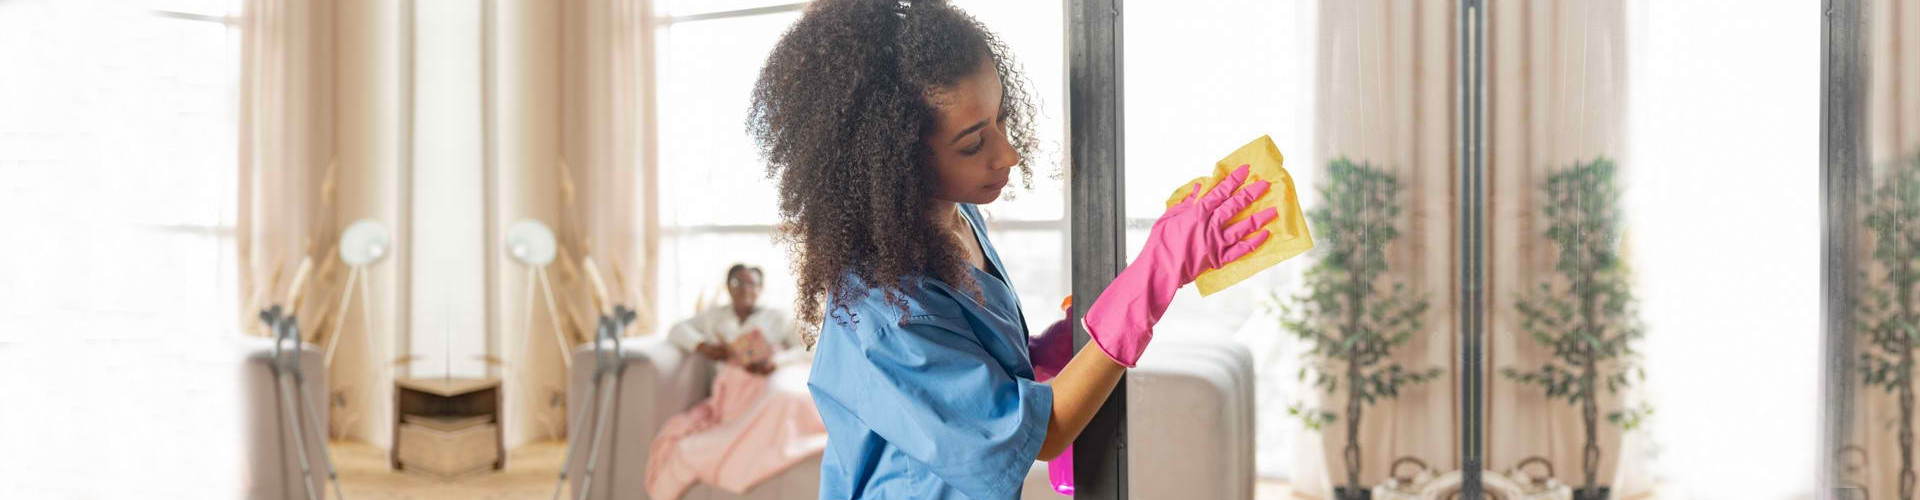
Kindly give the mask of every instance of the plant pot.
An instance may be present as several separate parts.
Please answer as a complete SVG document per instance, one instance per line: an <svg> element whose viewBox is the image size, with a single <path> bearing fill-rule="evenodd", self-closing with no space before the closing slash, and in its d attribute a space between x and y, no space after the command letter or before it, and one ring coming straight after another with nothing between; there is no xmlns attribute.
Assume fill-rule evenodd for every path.
<svg viewBox="0 0 1920 500"><path fill-rule="evenodd" d="M1371 491L1363 488L1352 489L1342 486L1334 487L1334 500L1371 500Z"/></svg>
<svg viewBox="0 0 1920 500"><path fill-rule="evenodd" d="M1608 500L1610 492L1610 487L1599 486L1591 489L1583 488L1578 488L1573 491L1573 500Z"/></svg>

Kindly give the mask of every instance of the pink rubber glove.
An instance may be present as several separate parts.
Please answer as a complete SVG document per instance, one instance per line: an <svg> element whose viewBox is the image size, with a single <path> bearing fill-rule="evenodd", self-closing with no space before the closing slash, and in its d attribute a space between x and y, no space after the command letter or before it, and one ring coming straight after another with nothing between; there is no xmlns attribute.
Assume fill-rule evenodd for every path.
<svg viewBox="0 0 1920 500"><path fill-rule="evenodd" d="M1201 273L1250 254L1268 239L1270 231L1258 230L1277 216L1276 211L1270 208L1228 227L1229 220L1267 192L1269 182L1256 181L1239 190L1248 175L1248 165L1242 165L1202 197L1199 192L1201 185L1197 182L1188 198L1166 211L1155 223L1141 252L1115 279L1091 305L1082 322L1094 341L1113 360L1126 367L1133 367L1152 336L1152 327L1162 316L1179 288L1191 282Z"/></svg>

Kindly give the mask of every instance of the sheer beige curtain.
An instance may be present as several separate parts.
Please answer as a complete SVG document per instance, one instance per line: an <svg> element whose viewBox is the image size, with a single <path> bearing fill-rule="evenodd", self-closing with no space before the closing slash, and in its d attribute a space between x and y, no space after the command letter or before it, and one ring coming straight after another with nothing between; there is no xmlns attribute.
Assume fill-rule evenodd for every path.
<svg viewBox="0 0 1920 500"><path fill-rule="evenodd" d="M1584 428L1579 409L1561 400L1549 400L1538 386L1518 384L1498 374L1501 367L1528 368L1551 359L1551 351L1526 335L1515 307L1516 299L1547 281L1563 288L1554 271L1557 251L1543 235L1547 224L1541 215L1545 179L1551 171L1602 155L1615 159L1623 170L1635 167L1622 156L1626 99L1626 14L1624 2L1616 0L1572 2L1525 0L1496 4L1488 10L1486 65L1489 107L1486 111L1489 287L1486 306L1489 328L1486 353L1487 468L1504 473L1529 457L1547 458L1561 481L1577 486L1582 480ZM1630 499L1646 491L1649 478L1640 463L1644 432L1626 436L1603 416L1638 396L1632 392L1610 396L1602 393L1597 441L1602 455L1595 482L1612 487L1613 498ZM1631 224L1629 220L1626 253L1631 254Z"/></svg>
<svg viewBox="0 0 1920 500"><path fill-rule="evenodd" d="M562 211L559 166L561 136L562 16L566 3L533 1L504 1L496 3L493 19L490 79L496 83L488 105L494 108L488 117L494 131L489 148L495 169L490 196L489 241L501 242L511 224L530 218L556 228ZM504 439L509 450L530 441L566 439L565 406L553 404L565 396L565 351L555 339L554 318L550 318L530 268L506 255L500 243L492 243L488 251L495 278L492 283L489 311L495 330L501 333L496 349L509 367L504 371L506 398Z"/></svg>
<svg viewBox="0 0 1920 500"><path fill-rule="evenodd" d="M241 323L243 331L261 335L265 331L253 315L263 307L287 301L296 270L304 256L318 256L330 250L321 233L336 225L327 206L330 202L323 190L327 166L332 162L330 8L326 3L285 0L246 0L240 19L242 50L239 155L239 204L236 239L240 273ZM314 316L303 315L303 327L311 327ZM306 294L304 302L326 294Z"/></svg>
<svg viewBox="0 0 1920 500"><path fill-rule="evenodd" d="M647 305L655 274L651 266L656 220L652 210L651 173L651 95L652 37L656 24L651 0L567 0L562 22L562 82L563 108L560 164L564 196L559 233L576 235L568 256L583 262L588 256L594 260L611 300L639 310L639 317L628 333L652 332L655 320ZM594 287L589 276L581 276L583 287Z"/></svg>
<svg viewBox="0 0 1920 500"><path fill-rule="evenodd" d="M1868 3L1869 69L1868 125L1870 160L1876 180L1896 162L1909 162L1920 153L1920 0L1877 0ZM1900 446L1897 439L1900 410L1897 395L1876 387L1860 386L1853 444L1861 448L1844 452L1837 458L1844 464L1862 466L1850 473L1846 481L1864 485L1872 499L1899 499ZM1871 235L1861 231L1868 242L1858 246L1862 251L1856 262L1871 263Z"/></svg>
<svg viewBox="0 0 1920 500"><path fill-rule="evenodd" d="M405 24L411 3L386 0L340 0L324 3L333 23L326 40L333 53L322 61L332 67L332 160L320 166L324 189L311 191L324 200L320 207L332 219L315 233L330 238L356 219L371 218L387 224L394 242L387 258L368 268L351 304L335 304L343 297L347 271L330 243L315 260L329 263L311 280L317 285L306 293L331 305L301 314L321 323L316 334L340 341L330 369L329 390L339 403L328 406L337 439L351 439L387 447L393 438L392 379L396 370L393 361L404 346L408 307L411 221L405 208L411 136L408 118L412 104L406 85L410 27Z"/></svg>
<svg viewBox="0 0 1920 500"><path fill-rule="evenodd" d="M329 371L329 393L341 404L329 405L330 436L389 446L391 438L391 363L403 334L407 251L395 251L368 270L365 302L357 296L350 305L341 303L348 272L335 247L340 231L355 219L370 218L386 222L397 250L407 248L408 222L403 207L408 137L405 84L406 3L377 0L314 2L287 0L246 0L240 24L243 39L241 66L239 209L236 233L241 274L241 323L250 333L265 334L253 315L262 307L287 301L302 258L311 258L298 307L304 336L322 346L335 337L341 341Z"/></svg>
<svg viewBox="0 0 1920 500"><path fill-rule="evenodd" d="M1366 0L1362 1L1322 1L1319 6L1316 84L1316 150L1322 153L1311 165L1318 170L1339 156L1383 166L1398 174L1403 187L1401 235L1387 251L1392 271L1384 278L1423 292L1431 304L1422 332L1398 350L1393 358L1411 368L1438 367L1446 371L1441 378L1402 392L1397 399L1384 399L1366 410L1360 431L1362 484L1374 486L1389 476L1389 466L1402 456L1418 459L1439 472L1458 468L1457 384L1453 335L1458 320L1453 272L1457 256L1453 226L1457 206L1453 197L1455 122L1455 12L1451 4ZM1311 461L1325 463L1325 476L1303 474L1294 480L1300 494L1331 497L1330 484L1343 482L1346 475L1342 451L1346 444L1345 423L1337 422L1318 433L1319 449ZM1344 397L1321 395L1323 408L1344 408Z"/></svg>

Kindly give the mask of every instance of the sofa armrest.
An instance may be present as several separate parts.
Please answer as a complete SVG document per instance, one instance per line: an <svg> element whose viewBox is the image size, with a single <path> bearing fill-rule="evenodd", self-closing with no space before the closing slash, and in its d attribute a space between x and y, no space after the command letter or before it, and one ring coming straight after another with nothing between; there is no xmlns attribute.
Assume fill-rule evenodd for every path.
<svg viewBox="0 0 1920 500"><path fill-rule="evenodd" d="M591 493L593 498L615 498L642 490L637 482L643 480L646 454L651 447L654 434L668 418L685 410L708 396L715 369L712 361L683 351L669 342L664 334L622 339L620 358L624 368L620 375L613 411L601 436L601 456L596 464ZM592 393L597 361L591 344L575 349L568 376L567 401L569 454L575 464L567 475L574 491L578 491L591 445L588 441L605 395ZM601 493L616 493L610 497Z"/></svg>
<svg viewBox="0 0 1920 500"><path fill-rule="evenodd" d="M622 413L641 409L650 416L655 428L668 417L685 410L708 395L715 368L712 361L683 351L668 341L664 334L623 339L620 356L625 366L621 379L621 391L632 395L634 390L642 390L643 401L651 401L647 408L621 408ZM575 350L569 376L568 398L570 411L580 402L584 402L596 367L592 345L585 345Z"/></svg>
<svg viewBox="0 0 1920 500"><path fill-rule="evenodd" d="M327 450L328 386L323 353L310 344L303 344L300 361L307 406L294 408L302 436L297 436L289 425L281 393L283 387L275 370L271 338L244 337L230 340L235 355L245 360L239 365L240 389L247 402L245 406L247 426L244 431L248 469L245 498L306 498L308 486L301 483L304 476L322 496L330 487L323 464ZM312 474L308 477L301 474L297 440L305 442L304 447Z"/></svg>
<svg viewBox="0 0 1920 500"><path fill-rule="evenodd" d="M1129 475L1129 493L1140 498L1203 498L1252 500L1254 481L1254 433L1253 366L1250 352L1242 345L1224 338L1165 335L1127 376L1129 465L1137 472Z"/></svg>
<svg viewBox="0 0 1920 500"><path fill-rule="evenodd" d="M1253 372L1251 355L1245 347L1225 339L1166 334L1127 374L1128 428L1129 494L1136 498L1199 498L1233 500L1253 499ZM1023 498L1030 500L1071 500L1052 491L1045 462L1035 462L1023 484Z"/></svg>

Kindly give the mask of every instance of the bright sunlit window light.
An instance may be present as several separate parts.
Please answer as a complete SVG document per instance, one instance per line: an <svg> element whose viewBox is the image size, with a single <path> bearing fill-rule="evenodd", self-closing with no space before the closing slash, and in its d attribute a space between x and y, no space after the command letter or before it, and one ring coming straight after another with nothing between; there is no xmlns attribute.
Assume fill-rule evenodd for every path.
<svg viewBox="0 0 1920 500"><path fill-rule="evenodd" d="M1631 4L1632 48L1627 187L1630 243L1648 332L1643 345L1649 381L1646 387L1657 413L1648 423L1657 447L1652 471L1688 500L1800 499L1812 494L1817 417L1820 281L1817 171L1819 107L1819 20L1809 2L1669 2L1641 0Z"/></svg>
<svg viewBox="0 0 1920 500"><path fill-rule="evenodd" d="M12 0L0 6L0 157L0 263L0 397L0 496L24 498L236 498L244 494L247 445L233 429L244 426L244 402L233 355L216 361L220 337L239 337L234 230L236 208L239 63L237 0L96 1L92 0Z"/></svg>

